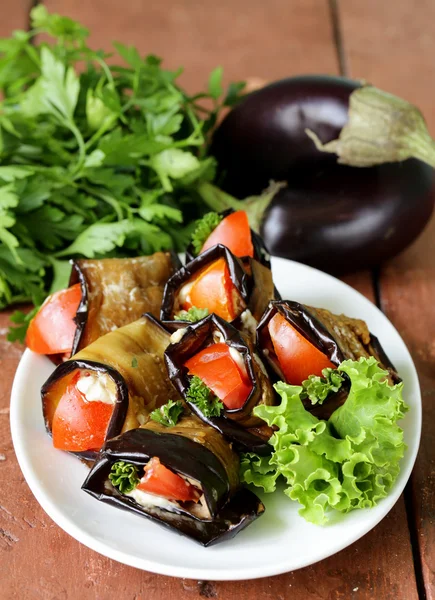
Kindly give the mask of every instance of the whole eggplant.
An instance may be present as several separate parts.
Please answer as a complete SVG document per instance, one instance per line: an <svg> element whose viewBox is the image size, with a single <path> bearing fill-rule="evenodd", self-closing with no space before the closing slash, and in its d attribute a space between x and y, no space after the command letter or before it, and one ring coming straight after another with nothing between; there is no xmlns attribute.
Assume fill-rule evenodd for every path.
<svg viewBox="0 0 435 600"><path fill-rule="evenodd" d="M360 84L345 78L324 76L302 76L279 81L250 94L228 114L214 133L211 149L219 164L219 184L227 192L239 198L259 194L271 180L287 182L287 187L278 192L264 214L260 231L271 254L293 259L331 272L338 273L374 266L400 252L420 234L432 214L435 198L434 172L431 167L415 159L366 168L350 167L338 164L335 158L318 150L304 130L308 128L315 132L324 143L336 138L347 121L349 96Z"/></svg>

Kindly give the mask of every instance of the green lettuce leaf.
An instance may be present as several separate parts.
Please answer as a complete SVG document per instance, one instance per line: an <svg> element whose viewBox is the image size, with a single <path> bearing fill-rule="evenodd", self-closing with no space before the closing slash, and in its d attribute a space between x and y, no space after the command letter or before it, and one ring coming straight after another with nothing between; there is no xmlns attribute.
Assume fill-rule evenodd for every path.
<svg viewBox="0 0 435 600"><path fill-rule="evenodd" d="M388 373L380 368L376 360L371 357L353 361L345 361L336 369L341 373L346 373L351 383L349 394L345 403L333 413L328 422L319 420L305 409L302 402L303 388L279 382L274 387L282 399L280 406L260 406L253 410L255 414L277 429L270 441L274 451L270 457L260 457L251 453L242 456L241 465L242 480L262 488L267 492L274 492L278 478L282 477L288 485L284 491L290 498L299 502L301 506L300 513L306 520L316 524L326 524L330 511L348 512L354 509L372 507L389 493L399 473L399 463L406 448L403 438L403 432L397 423L408 409L402 398L403 384L390 385L387 380Z"/></svg>

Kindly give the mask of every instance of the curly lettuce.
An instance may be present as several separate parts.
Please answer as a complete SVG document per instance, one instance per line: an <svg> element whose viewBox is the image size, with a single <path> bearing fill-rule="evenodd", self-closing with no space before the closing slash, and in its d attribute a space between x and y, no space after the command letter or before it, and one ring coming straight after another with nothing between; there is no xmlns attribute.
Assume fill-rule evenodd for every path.
<svg viewBox="0 0 435 600"><path fill-rule="evenodd" d="M319 420L305 409L302 400L304 388L279 382L274 386L282 400L280 406L260 406L253 410L255 414L277 430L270 440L273 450L271 457L260 457L251 453L243 454L241 461L241 475L244 482L263 488L267 492L275 492L277 479L283 478L287 484L285 492L291 499L298 501L301 506L299 513L308 521L317 524L326 524L331 511L348 512L355 509L372 507L390 491L399 473L399 463L406 449L402 430L397 423L408 409L402 398L403 384L390 385L387 379L388 373L380 368L376 360L371 357L356 361L346 360L337 368L337 373L346 374L350 382L350 390L346 402L334 412L328 421ZM325 387L330 385L330 377L325 382Z"/></svg>

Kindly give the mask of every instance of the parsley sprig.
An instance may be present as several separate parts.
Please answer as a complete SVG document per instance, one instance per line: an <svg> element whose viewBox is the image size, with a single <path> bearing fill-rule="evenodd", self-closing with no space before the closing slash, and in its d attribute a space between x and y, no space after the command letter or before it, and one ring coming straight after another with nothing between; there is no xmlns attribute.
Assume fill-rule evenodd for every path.
<svg viewBox="0 0 435 600"><path fill-rule="evenodd" d="M138 467L130 463L122 461L117 461L112 466L109 475L109 479L114 487L118 488L121 493L127 493L136 488L140 480L138 476Z"/></svg>
<svg viewBox="0 0 435 600"><path fill-rule="evenodd" d="M223 404L213 393L199 377L193 376L190 381L190 385L186 396L186 400L196 405L203 414L208 417L214 417L219 416L224 408Z"/></svg>
<svg viewBox="0 0 435 600"><path fill-rule="evenodd" d="M222 216L215 212L210 212L205 214L203 218L196 223L195 229L192 235L191 242L193 246L195 254L198 255L200 253L203 246L205 242L213 231L219 224L223 218Z"/></svg>
<svg viewBox="0 0 435 600"><path fill-rule="evenodd" d="M302 383L303 391L300 397L310 399L312 404L322 404L331 393L338 392L344 381L344 377L337 369L325 368L322 372L322 376L318 376L312 375Z"/></svg>
<svg viewBox="0 0 435 600"><path fill-rule="evenodd" d="M88 30L72 19L49 13L41 3L31 10L31 31L14 31L10 38L0 39L0 179L0 309L19 302L41 303L46 294L66 286L70 269L68 260L73 257L133 256L171 248L182 250L192 231L191 223L205 212L198 190L199 185L214 180L215 160L206 156L208 134L222 106L236 103L243 86L235 83L223 94L221 67L211 73L206 94L187 94L176 82L182 70L172 71L164 69L159 58L153 55L142 57L134 47L115 42L116 57L87 46ZM13 334L17 339L24 336L26 321L22 314L14 318L20 326ZM208 101L212 107L202 106L203 100Z"/></svg>
<svg viewBox="0 0 435 600"><path fill-rule="evenodd" d="M158 408L151 412L150 417L153 420L167 427L172 427L176 425L180 417L184 411L183 404L181 400L175 401L169 400L166 404Z"/></svg>
<svg viewBox="0 0 435 600"><path fill-rule="evenodd" d="M174 320L179 321L186 321L194 323L208 316L209 312L208 308L198 308L194 306L186 310L182 310L178 312L178 313L174 315Z"/></svg>

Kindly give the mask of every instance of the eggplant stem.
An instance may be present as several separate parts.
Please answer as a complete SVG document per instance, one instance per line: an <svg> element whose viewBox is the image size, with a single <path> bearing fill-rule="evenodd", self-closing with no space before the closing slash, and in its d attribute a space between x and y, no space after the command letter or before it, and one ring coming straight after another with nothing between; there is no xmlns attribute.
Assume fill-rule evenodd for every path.
<svg viewBox="0 0 435 600"><path fill-rule="evenodd" d="M418 108L404 100L371 86L364 86L352 92L349 102L349 120L336 139L323 144L314 131L306 129L306 133L313 141L319 151L337 154L339 163L357 167L368 167L390 162L400 162L410 158L416 158L435 168L435 141L431 138L422 114Z"/></svg>
<svg viewBox="0 0 435 600"><path fill-rule="evenodd" d="M239 200L207 182L201 183L198 187L198 192L206 205L213 210L217 212L221 212L230 208L237 211L243 209L247 214L250 227L257 233L259 233L265 212L278 191L287 186L286 182L277 182L271 181L268 187L258 196L251 196L243 200Z"/></svg>

